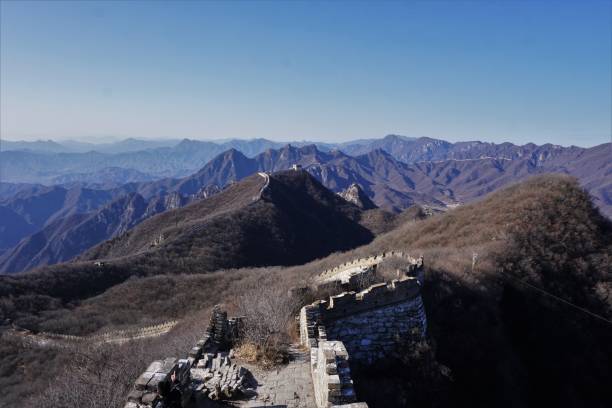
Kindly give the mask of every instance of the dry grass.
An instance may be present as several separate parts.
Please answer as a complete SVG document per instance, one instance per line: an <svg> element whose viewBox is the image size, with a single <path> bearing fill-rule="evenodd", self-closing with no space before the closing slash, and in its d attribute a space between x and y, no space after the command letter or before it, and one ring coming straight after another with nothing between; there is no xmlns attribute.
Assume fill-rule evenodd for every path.
<svg viewBox="0 0 612 408"><path fill-rule="evenodd" d="M245 313L250 321L251 338L240 347L245 358L267 366L283 359L282 346L296 339L283 328L295 323L292 319L299 306L311 299L291 299L289 289L310 284L313 277L324 270L357 257L363 257L390 250L403 250L415 256L424 255L426 268L424 296L436 358L451 368L455 382L452 391L457 403L476 401L485 405L497 405L507 397L518 404L536 402L516 377L525 369L542 376L542 395L572 395L597 401L604 389L592 387L608 372L602 335L576 315L544 303L537 297L518 291L499 274L500 267L529 280L546 276L547 290L588 303L588 307L605 314L609 303L610 249L610 227L597 213L575 182L565 177L555 176L538 178L493 194L480 202L420 221L411 221L377 238L370 244L351 251L336 253L301 266L228 270L205 274L157 276L128 280L97 296L69 307L38 316L38 325L66 330L76 322L95 321L94 328L126 326L171 318L183 318L185 322L162 339L141 343L148 353L134 353L140 360L125 359L122 351L110 357L141 370L152 359L167 356L171 349L160 344L174 338L179 354L184 354L195 339L189 333L201 333L207 321L207 309L218 303L224 303L232 314ZM512 311L523 303L529 310L520 316L531 319L530 326L522 327ZM573 343L592 352L576 361L562 350L574 350ZM565 375L549 379L540 371L539 363L553 367ZM560 244L571 249L566 257L555 249ZM11 367L32 363L13 357ZM543 245L534 245L530 233L535 233ZM499 387L517 390L509 398ZM595 367L595 373L585 374L585 365ZM528 338L532 348L525 347L520 337ZM265 328L271 328L275 336L265 336ZM391 275L397 265L385 265ZM562 343L566 336L573 344ZM552 257L545 248L552 248ZM12 386L4 382L5 390ZM563 315L561 322L554 318ZM581 333L590 333L588 339Z"/></svg>

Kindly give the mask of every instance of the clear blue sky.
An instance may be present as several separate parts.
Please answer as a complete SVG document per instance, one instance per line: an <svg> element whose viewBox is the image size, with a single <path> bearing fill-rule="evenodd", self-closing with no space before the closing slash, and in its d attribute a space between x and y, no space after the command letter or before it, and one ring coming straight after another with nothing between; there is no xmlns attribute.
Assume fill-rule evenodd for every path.
<svg viewBox="0 0 612 408"><path fill-rule="evenodd" d="M1 1L0 71L1 136L8 139L120 137L184 137L204 139L235 137L265 137L278 140L306 139L317 141L377 137L390 133L448 139L571 144L588 146L610 141L612 101L612 3L608 1L570 1L376 2L203 2L49 1Z"/></svg>

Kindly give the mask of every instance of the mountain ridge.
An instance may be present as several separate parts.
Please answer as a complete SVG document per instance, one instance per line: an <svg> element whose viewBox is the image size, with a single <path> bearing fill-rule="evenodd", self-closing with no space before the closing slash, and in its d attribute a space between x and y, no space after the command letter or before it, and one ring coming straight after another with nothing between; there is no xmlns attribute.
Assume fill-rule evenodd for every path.
<svg viewBox="0 0 612 408"><path fill-rule="evenodd" d="M546 151L557 149L584 149L575 146L563 147L550 144L539 146L531 143L520 146L509 143L497 144L477 141L452 143L439 139L425 137L413 138L396 135L388 135L381 139L366 139L337 143L307 142L277 142L261 138L248 140L232 139L224 141L209 141L188 139L169 141L152 141L129 139L109 145L116 148L110 148L106 145L84 144L88 147L103 146L99 150L72 148L68 147L64 150L57 150L57 142L49 141L55 147L49 151L23 148L29 143L35 146L46 146L47 142L12 142L4 141L0 147L0 169L4 182L52 184L65 179L95 183L90 174L106 168L121 168L127 171L135 171L153 178L179 178L194 173L217 155L231 148L240 150L250 158L269 149L279 149L288 144L299 147L313 144L322 151L340 150L351 156L361 155L378 148L384 149L400 161L407 163L422 161L491 157L520 158L533 153L539 148ZM105 181L118 183L125 179L125 175L117 174L116 179Z"/></svg>
<svg viewBox="0 0 612 408"><path fill-rule="evenodd" d="M552 145L541 147L535 145L529 146L529 154L514 159L485 157L404 163L380 147L358 156L351 156L340 150L319 150L316 145L295 146L288 144L279 149L268 149L252 158L233 148L219 154L192 175L180 179L169 178L146 182L133 182L106 190L83 189L77 185L69 188L19 185L5 187L8 195L13 190L13 198L0 199L0 206L5 207L6 216L0 217L0 230L12 230L0 240L0 271L8 271L6 264L41 266L31 261L37 259L68 260L67 255L41 256L32 248L49 248L47 244L40 241L41 237L51 236L60 241L74 235L65 230L60 234L56 233L58 226L79 225L75 220L56 224L42 234L32 237L53 221L82 213L94 214L110 202L128 194L137 193L147 201L148 210L131 226L155 214L173 208L181 207L202 197L208 197L224 188L257 172L270 172L289 169L292 165L300 165L328 188L338 193L355 184L380 208L397 213L416 204L440 209L474 201L494 190L540 173L555 172L575 175L590 192L595 202L605 215L612 216L612 183L611 144L604 144L588 149L564 149ZM93 244L113 237L101 235L95 240L84 240ZM413 143L412 139L406 140L393 137L394 141ZM128 211L127 206L118 206L116 212ZM122 214L115 214L112 219L122 219ZM27 243L19 244L20 239L29 239ZM47 201L50 196L57 196L55 200ZM107 231L116 231L110 225ZM55 248L62 248L57 242Z"/></svg>

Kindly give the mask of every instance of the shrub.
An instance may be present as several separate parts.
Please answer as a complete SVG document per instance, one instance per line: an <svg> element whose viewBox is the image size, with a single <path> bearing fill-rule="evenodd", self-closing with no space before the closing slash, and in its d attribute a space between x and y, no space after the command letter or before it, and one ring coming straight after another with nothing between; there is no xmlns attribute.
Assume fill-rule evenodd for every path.
<svg viewBox="0 0 612 408"><path fill-rule="evenodd" d="M254 347L257 361L266 366L287 362L288 354L288 345L291 339L288 329L291 321L299 305L294 298L289 297L287 291L268 285L262 284L238 298L238 311L246 319L241 334L244 342L243 349L252 351Z"/></svg>

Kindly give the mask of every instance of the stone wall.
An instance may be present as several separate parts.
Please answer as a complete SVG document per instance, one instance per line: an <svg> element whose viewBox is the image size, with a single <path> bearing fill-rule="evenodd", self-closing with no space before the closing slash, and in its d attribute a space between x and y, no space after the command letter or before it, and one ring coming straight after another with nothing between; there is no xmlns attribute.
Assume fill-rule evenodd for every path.
<svg viewBox="0 0 612 408"><path fill-rule="evenodd" d="M410 336L424 336L426 329L426 319L423 304L420 295L412 299L359 313L340 318L326 324L327 336L329 338L342 340L354 360L363 364L368 364L392 355L398 343Z"/></svg>
<svg viewBox="0 0 612 408"><path fill-rule="evenodd" d="M408 336L413 337L417 332L421 337L426 335L426 317L420 293L420 284L416 278L406 277L400 280L373 285L361 292L345 292L302 308L300 316L300 335L302 343L309 348L315 346L321 333L325 333L325 339L342 340L354 360L360 363L370 363L391 354L396 344Z"/></svg>
<svg viewBox="0 0 612 408"><path fill-rule="evenodd" d="M362 258L354 259L331 269L326 270L316 278L316 285L320 287L327 285L340 284L346 288L354 287L360 279L367 278L367 275L372 275L376 274L376 266L386 259L393 258L397 258L406 261L407 267L403 274L405 276L415 276L422 282L423 262L423 257L415 258L401 251L389 251L373 256Z"/></svg>
<svg viewBox="0 0 612 408"><path fill-rule="evenodd" d="M315 394L315 400L318 407L356 407L367 408L367 403L357 403L348 361L348 354L342 342L338 341L321 341L316 348L311 349L311 369Z"/></svg>
<svg viewBox="0 0 612 408"><path fill-rule="evenodd" d="M350 374L349 359L357 364L366 365L385 358L392 358L397 345L405 340L426 336L426 316L420 293L421 284L416 277L405 277L401 279L375 285L357 293L352 291L333 296L326 300L319 300L300 309L300 343L311 350L311 369L318 408L348 404L353 404L356 399ZM366 407L365 402L358 406Z"/></svg>
<svg viewBox="0 0 612 408"><path fill-rule="evenodd" d="M134 329L117 330L86 336L80 336L43 332L38 333L38 337L72 342L95 343L109 343L126 341L132 339L144 338L164 334L174 327L179 322L175 321L170 321L160 324Z"/></svg>
<svg viewBox="0 0 612 408"><path fill-rule="evenodd" d="M367 404L356 402L356 397L350 373L349 356L344 345L341 341L327 341L327 335L324 326L321 321L320 301L301 309L299 318L300 322L300 342L309 349L311 354L311 373L313 381L315 397L318 408L337 407L352 408L367 408Z"/></svg>

